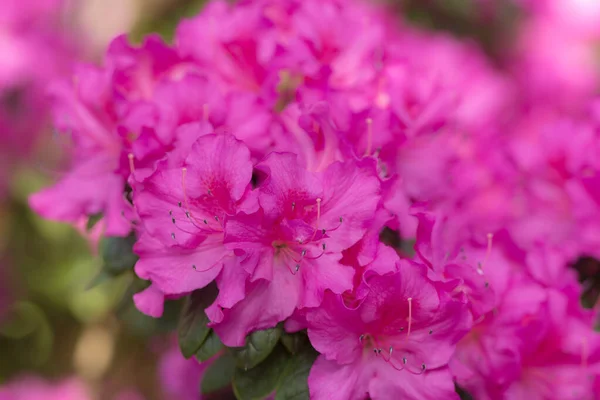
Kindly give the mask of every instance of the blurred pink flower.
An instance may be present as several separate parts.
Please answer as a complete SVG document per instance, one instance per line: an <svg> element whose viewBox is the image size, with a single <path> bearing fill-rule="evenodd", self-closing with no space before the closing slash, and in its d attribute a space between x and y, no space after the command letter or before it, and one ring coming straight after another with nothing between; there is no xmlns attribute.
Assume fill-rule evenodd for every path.
<svg viewBox="0 0 600 400"><path fill-rule="evenodd" d="M49 382L34 376L25 376L8 382L7 384L0 386L0 400L37 400L41 399L48 400L90 400L93 398L88 390L83 383L75 379L69 379L56 383Z"/></svg>

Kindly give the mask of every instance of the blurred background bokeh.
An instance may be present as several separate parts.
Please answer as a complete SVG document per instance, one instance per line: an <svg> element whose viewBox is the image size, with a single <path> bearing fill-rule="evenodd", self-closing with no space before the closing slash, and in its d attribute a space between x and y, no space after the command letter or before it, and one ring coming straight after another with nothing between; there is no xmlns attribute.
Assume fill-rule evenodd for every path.
<svg viewBox="0 0 600 400"><path fill-rule="evenodd" d="M149 32L158 32L167 39L171 37L176 23L184 16L196 13L202 6L201 0L77 0L62 2L59 14L51 1L33 1L31 7L9 0L1 0L0 10L24 14L17 27L15 15L0 19L0 50L4 59L0 64L0 100L3 110L0 116L0 129L4 130L0 144L0 294L0 313L5 317L0 329L0 383L23 377L25 385L39 385L44 397L52 391L44 391L43 383L28 380L30 375L40 376L65 388L61 398L81 399L75 394L80 389L96 399L172 399L157 382L161 361L175 344L167 333L173 331L178 313L178 303L172 303L162 319L154 319L137 312L130 297L138 284L131 271L106 280L100 272L109 262L93 231L84 226L78 231L70 226L41 219L27 207L27 197L59 176L64 165L65 143L53 130L43 104L37 104L34 110L26 96L44 97L44 83L61 76L68 76L73 59L100 62L108 43L119 34L127 32L134 41ZM38 65L41 71L21 71L26 62L17 60L21 54L25 58L50 46L63 46L64 50L58 57L48 54L45 65ZM16 49L24 43L40 47ZM13 66L6 55L15 51ZM54 37L47 38L50 30Z"/></svg>
<svg viewBox="0 0 600 400"><path fill-rule="evenodd" d="M0 100L2 108L10 110L10 118L24 125L0 142L0 285L5 289L0 291L0 311L6 318L0 329L0 383L22 376L37 375L53 381L73 378L87 389L95 399L171 399L157 378L161 373L161 363L173 344L172 332L177 322L180 302L169 302L163 318L155 319L142 315L133 304L131 295L139 290L142 284L131 271L135 255L110 257L119 244L109 246L100 239L92 224L82 224L78 230L68 225L43 220L28 208L27 199L30 194L47 185L61 174L65 143L53 130L41 103L33 109L21 108L32 91L37 97L50 77L44 74L69 76L71 58L99 62L110 40L120 33L127 33L134 42L151 32L157 32L169 42L178 20L201 10L203 0L74 0L65 2L59 14L50 16L42 8L34 20L24 20L20 27L10 27L0 15L0 57L8 53L15 55L0 61ZM529 29L538 33L537 41L545 40L555 46L552 50L542 46L549 54L530 54L543 62L566 48L561 65L549 62L553 69L542 73L556 76L553 80L557 86L565 76L580 80L568 83L582 91L597 91L598 37L582 31L548 29L543 21L529 21L524 26L521 6L526 1L476 0L398 0L393 2L393 9L404 18L425 28L448 31L459 37L478 43L495 63L501 66L510 52L519 52L514 46L519 29ZM23 72L23 80L15 80L7 71L20 69L15 52L24 51L17 40L50 28L45 24L51 24L59 36L50 43L37 43L42 50L52 46L64 46L64 51L59 60L44 59L37 71ZM18 1L0 0L0 8L19 9ZM589 276L597 275L598 264L592 261L584 265ZM593 282L588 284L594 303L600 286ZM589 13L600 13L595 0L590 0ZM562 12L562 22L568 26L568 13ZM524 59L520 72L532 66ZM539 96L543 96L545 86L541 85ZM39 56L41 49L30 49ZM565 98L566 107L574 102ZM524 52L529 43L521 43ZM589 47L581 47L582 42L589 43Z"/></svg>

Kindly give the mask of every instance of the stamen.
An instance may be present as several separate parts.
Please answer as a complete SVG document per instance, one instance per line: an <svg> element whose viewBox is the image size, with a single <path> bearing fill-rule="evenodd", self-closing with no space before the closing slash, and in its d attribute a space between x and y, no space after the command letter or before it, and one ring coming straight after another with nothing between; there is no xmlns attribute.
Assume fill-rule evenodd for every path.
<svg viewBox="0 0 600 400"><path fill-rule="evenodd" d="M134 156L132 153L129 153L128 156L129 161L129 165L130 173L133 174L135 173Z"/></svg>
<svg viewBox="0 0 600 400"><path fill-rule="evenodd" d="M359 341L361 344L363 340L365 335L363 334L362 333L359 337Z"/></svg>
<svg viewBox="0 0 600 400"><path fill-rule="evenodd" d="M372 122L373 122L371 118L367 118L366 120L367 126L367 147L365 152L365 156L369 156L371 154L372 148Z"/></svg>
<svg viewBox="0 0 600 400"><path fill-rule="evenodd" d="M182 176L181 181L184 200L184 203L186 207L186 209L190 210L189 209L187 198L187 194L185 180L186 180L187 168L183 167L182 170ZM181 202L179 202L179 206L181 207Z"/></svg>
<svg viewBox="0 0 600 400"><path fill-rule="evenodd" d="M316 200L317 204L317 221L316 223L317 227L317 231L319 227L319 226L321 211L321 198L317 198Z"/></svg>
<svg viewBox="0 0 600 400"><path fill-rule="evenodd" d="M176 238L175 233L172 232L171 235L172 239L175 240Z"/></svg>
<svg viewBox="0 0 600 400"><path fill-rule="evenodd" d="M485 257L483 261L480 265L479 267L483 272L483 269L487 262L491 254L493 241L493 236L495 236L491 233L487 233L487 247Z"/></svg>
<svg viewBox="0 0 600 400"><path fill-rule="evenodd" d="M408 300L409 311L408 320L408 326L407 337L411 336L410 335L412 322L412 298L410 297L406 300Z"/></svg>
<svg viewBox="0 0 600 400"><path fill-rule="evenodd" d="M212 269L215 266L210 266L209 268L201 270L197 268L198 267L194 264L193 263L192 268L197 272L206 272Z"/></svg>
<svg viewBox="0 0 600 400"><path fill-rule="evenodd" d="M294 202L293 201L291 207L292 205L292 211L296 210L295 209L295 207L296 203Z"/></svg>
<svg viewBox="0 0 600 400"><path fill-rule="evenodd" d="M429 330L429 333L430 335L434 333L433 332L432 330Z"/></svg>
<svg viewBox="0 0 600 400"><path fill-rule="evenodd" d="M300 266L299 264L296 264L295 268L296 274L299 270Z"/></svg>

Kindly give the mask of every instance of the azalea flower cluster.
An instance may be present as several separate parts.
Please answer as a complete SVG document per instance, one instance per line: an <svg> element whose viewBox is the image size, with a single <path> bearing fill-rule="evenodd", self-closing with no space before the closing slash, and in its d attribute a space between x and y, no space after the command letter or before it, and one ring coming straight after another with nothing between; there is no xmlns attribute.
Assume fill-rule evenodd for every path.
<svg viewBox="0 0 600 400"><path fill-rule="evenodd" d="M66 8L66 2L62 0L29 0L23 1L7 0L2 3L2 12L0 16L0 49L3 55L0 64L0 194L3 197L13 164L28 153L36 138L38 133L48 125L48 104L45 94L47 82L65 73L75 53L74 42L59 24Z"/></svg>
<svg viewBox="0 0 600 400"><path fill-rule="evenodd" d="M73 78L52 87L57 129L71 135L74 145L72 167L57 184L31 197L31 207L45 217L78 224L99 213L104 217L98 225L108 237L135 234L136 274L150 285L133 298L139 310L159 318L166 300L183 297L214 282L219 290L215 301L205 311L213 330L227 347L244 346L246 335L284 323L288 332L306 330L311 344L320 354L307 379L312 399L456 399L455 382L479 399L528 398L594 399L600 391L600 337L594 331L594 313L580 307L581 288L570 265L583 256L600 258L600 139L597 103L590 96L568 113L559 105L560 95L541 102L516 74L494 69L477 47L441 34L420 31L391 19L386 10L358 1L326 0L261 0L236 2L211 1L199 16L180 23L172 47L151 35L137 48L121 36L111 43L103 66L81 65ZM414 239L414 256L405 245Z"/></svg>

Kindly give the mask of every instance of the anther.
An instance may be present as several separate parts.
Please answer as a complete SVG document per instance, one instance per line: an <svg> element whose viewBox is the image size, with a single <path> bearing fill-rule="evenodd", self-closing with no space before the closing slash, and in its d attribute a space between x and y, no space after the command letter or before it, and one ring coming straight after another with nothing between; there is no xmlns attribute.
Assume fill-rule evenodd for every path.
<svg viewBox="0 0 600 400"><path fill-rule="evenodd" d="M403 364L406 365L407 363L407 359L408 358L404 357L402 359Z"/></svg>
<svg viewBox="0 0 600 400"><path fill-rule="evenodd" d="M134 159L134 155L131 153L128 154L129 164L130 172L133 174L135 171Z"/></svg>
<svg viewBox="0 0 600 400"><path fill-rule="evenodd" d="M209 196L212 196L212 191L209 189L207 192Z"/></svg>
<svg viewBox="0 0 600 400"><path fill-rule="evenodd" d="M363 340L365 335L363 334L362 333L359 337L359 342L363 343L362 342Z"/></svg>
<svg viewBox="0 0 600 400"><path fill-rule="evenodd" d="M322 249L325 250L326 250L326 245L324 242L322 245Z"/></svg>
<svg viewBox="0 0 600 400"><path fill-rule="evenodd" d="M295 209L295 207L296 203L294 202L293 201L291 207L292 205L292 211L296 210Z"/></svg>
<svg viewBox="0 0 600 400"><path fill-rule="evenodd" d="M176 222L175 218L172 218L172 223L175 224L176 224Z"/></svg>
<svg viewBox="0 0 600 400"><path fill-rule="evenodd" d="M429 331L430 336L433 332L433 330L429 330Z"/></svg>
<svg viewBox="0 0 600 400"><path fill-rule="evenodd" d="M426 365L423 363L421 367L422 367L422 368L423 373L426 369Z"/></svg>
<svg viewBox="0 0 600 400"><path fill-rule="evenodd" d="M176 238L175 233L171 233L171 236L174 241Z"/></svg>
<svg viewBox="0 0 600 400"><path fill-rule="evenodd" d="M182 207L182 203L180 200L178 203L178 207Z"/></svg>
<svg viewBox="0 0 600 400"><path fill-rule="evenodd" d="M301 254L303 258L306 254L307 252L307 251L305 248L304 250L302 250Z"/></svg>
<svg viewBox="0 0 600 400"><path fill-rule="evenodd" d="M295 269L296 272L298 272L300 267L300 264L296 264Z"/></svg>
<svg viewBox="0 0 600 400"><path fill-rule="evenodd" d="M190 214L189 211L188 212L186 209L185 214L188 219L190 218Z"/></svg>
<svg viewBox="0 0 600 400"><path fill-rule="evenodd" d="M367 147L365 152L365 156L369 156L371 152L372 148L372 122L373 122L371 118L367 118L366 120L367 128Z"/></svg>
<svg viewBox="0 0 600 400"><path fill-rule="evenodd" d="M219 219L218 216L214 216L214 218L218 223Z"/></svg>
<svg viewBox="0 0 600 400"><path fill-rule="evenodd" d="M206 224L207 226L208 222L206 219L205 219L203 220L204 224Z"/></svg>
<svg viewBox="0 0 600 400"><path fill-rule="evenodd" d="M169 210L169 215L172 216L173 215L172 210Z"/></svg>
<svg viewBox="0 0 600 400"><path fill-rule="evenodd" d="M482 263L478 262L477 265L478 265L477 268L477 272L479 275L483 275L483 272Z"/></svg>
<svg viewBox="0 0 600 400"><path fill-rule="evenodd" d="M344 222L343 221L343 217L340 217L339 220L340 223Z"/></svg>
<svg viewBox="0 0 600 400"><path fill-rule="evenodd" d="M191 266L193 267L192 268L195 270L197 269L195 268L197 268L195 264Z"/></svg>

